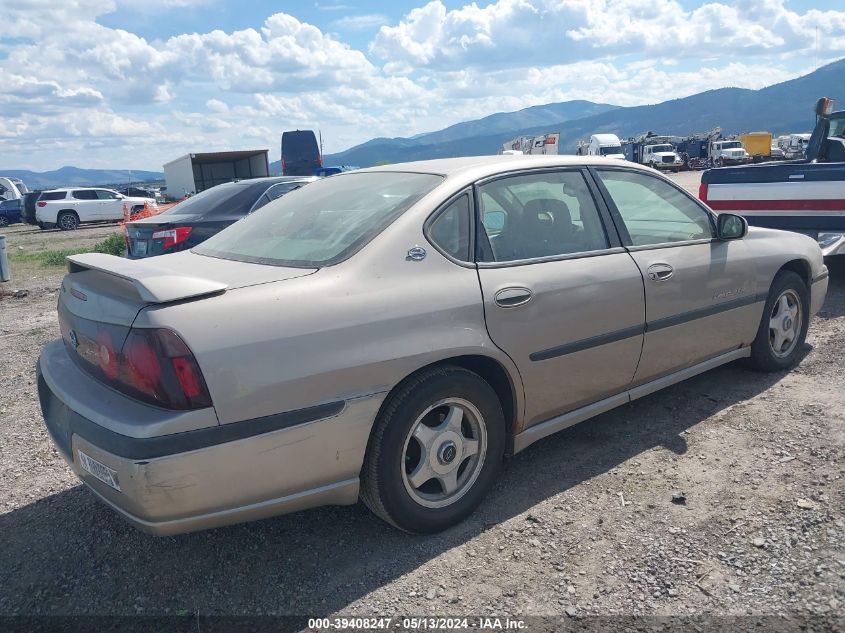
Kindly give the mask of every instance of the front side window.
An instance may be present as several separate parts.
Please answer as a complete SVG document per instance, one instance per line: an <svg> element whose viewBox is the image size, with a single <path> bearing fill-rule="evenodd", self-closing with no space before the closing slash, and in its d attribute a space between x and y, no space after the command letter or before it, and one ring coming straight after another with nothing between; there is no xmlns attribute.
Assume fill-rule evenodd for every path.
<svg viewBox="0 0 845 633"><path fill-rule="evenodd" d="M76 190L72 192L72 198L80 200L94 200L98 199L96 191L90 190Z"/></svg>
<svg viewBox="0 0 845 633"><path fill-rule="evenodd" d="M438 175L396 172L355 173L351 172L311 183L267 204L259 210L227 228L195 248L194 252L219 258L281 266L316 267L333 264L345 259L364 246L405 211L442 181L443 177Z"/></svg>
<svg viewBox="0 0 845 633"><path fill-rule="evenodd" d="M118 194L110 191L104 190L96 190L96 195L98 199L103 200L113 200L118 198Z"/></svg>
<svg viewBox="0 0 845 633"><path fill-rule="evenodd" d="M647 245L714 238L713 219L708 212L687 196L661 179L645 173L599 169L598 173L619 213L634 246Z"/></svg>
<svg viewBox="0 0 845 633"><path fill-rule="evenodd" d="M595 204L582 174L578 171L561 171L507 177L484 184L479 189L481 221L492 251L492 261L505 262L587 252L608 248L608 242Z"/></svg>
<svg viewBox="0 0 845 633"><path fill-rule="evenodd" d="M451 203L444 211L439 214L429 228L429 236L434 243L451 256L462 261L468 261L470 257L470 213L469 194L464 194Z"/></svg>

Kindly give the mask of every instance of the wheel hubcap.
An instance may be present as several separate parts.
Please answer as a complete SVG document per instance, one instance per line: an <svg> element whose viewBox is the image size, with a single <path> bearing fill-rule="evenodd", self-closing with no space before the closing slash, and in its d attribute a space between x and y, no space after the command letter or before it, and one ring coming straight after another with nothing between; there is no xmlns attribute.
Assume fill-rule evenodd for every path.
<svg viewBox="0 0 845 633"><path fill-rule="evenodd" d="M450 505L462 497L473 485L482 469L487 447L486 425L478 409L470 402L457 398L450 398L436 402L425 410L412 425L403 448L402 476L405 489L415 502L426 507L436 508Z"/></svg>
<svg viewBox="0 0 845 633"><path fill-rule="evenodd" d="M791 289L787 289L779 296L772 309L769 325L769 338L772 351L777 357L784 357L790 354L797 344L802 325L802 315L800 299L795 291Z"/></svg>

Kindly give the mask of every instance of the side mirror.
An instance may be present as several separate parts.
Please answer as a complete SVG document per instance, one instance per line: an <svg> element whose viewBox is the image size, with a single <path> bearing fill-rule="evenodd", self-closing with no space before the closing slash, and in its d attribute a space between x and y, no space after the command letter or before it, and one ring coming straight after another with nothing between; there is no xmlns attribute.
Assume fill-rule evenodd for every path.
<svg viewBox="0 0 845 633"><path fill-rule="evenodd" d="M741 216L727 213L717 215L717 237L721 240L732 240L744 238L748 231L748 223L746 219Z"/></svg>

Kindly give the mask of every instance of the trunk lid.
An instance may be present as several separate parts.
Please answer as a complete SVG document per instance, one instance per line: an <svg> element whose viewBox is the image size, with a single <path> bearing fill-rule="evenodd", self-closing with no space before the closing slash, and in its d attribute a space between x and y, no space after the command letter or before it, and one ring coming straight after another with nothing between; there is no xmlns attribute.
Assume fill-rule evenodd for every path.
<svg viewBox="0 0 845 633"><path fill-rule="evenodd" d="M90 373L107 383L117 378L119 358L136 317L146 305L192 300L252 285L277 282L314 273L317 269L285 268L211 258L186 251L153 259L131 260L103 254L92 253L68 257L68 273L63 280L59 293L58 310L61 335L72 359Z"/></svg>
<svg viewBox="0 0 845 633"><path fill-rule="evenodd" d="M68 275L63 279L59 301L73 315L103 323L129 326L141 308L147 305L194 299L252 285L281 281L314 273L318 269L286 268L226 260L199 255L186 251L149 259L131 260L104 254L90 253L68 257Z"/></svg>

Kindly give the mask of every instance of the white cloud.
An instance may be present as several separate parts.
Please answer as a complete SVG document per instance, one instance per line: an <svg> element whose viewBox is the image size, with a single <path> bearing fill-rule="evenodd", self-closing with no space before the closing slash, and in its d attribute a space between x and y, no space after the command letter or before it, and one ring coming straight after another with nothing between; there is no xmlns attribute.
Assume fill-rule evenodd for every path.
<svg viewBox="0 0 845 633"><path fill-rule="evenodd" d="M713 2L688 11L677 0L499 0L483 7L473 4L449 11L440 0L435 0L422 7L412 10L398 25L381 27L369 50L385 62L385 68L428 67L442 70L460 67L495 67L571 63L584 59L634 54L657 58L663 56L699 58L702 53L712 51L719 55L760 55L806 50L813 46L813 35L818 27L822 50L828 53L845 52L845 12L810 10L803 14L787 9L783 0L747 0L733 4Z"/></svg>
<svg viewBox="0 0 845 633"><path fill-rule="evenodd" d="M389 18L383 14L365 14L363 15L349 15L331 22L330 27L337 30L357 31L368 30L385 24L389 22Z"/></svg>

